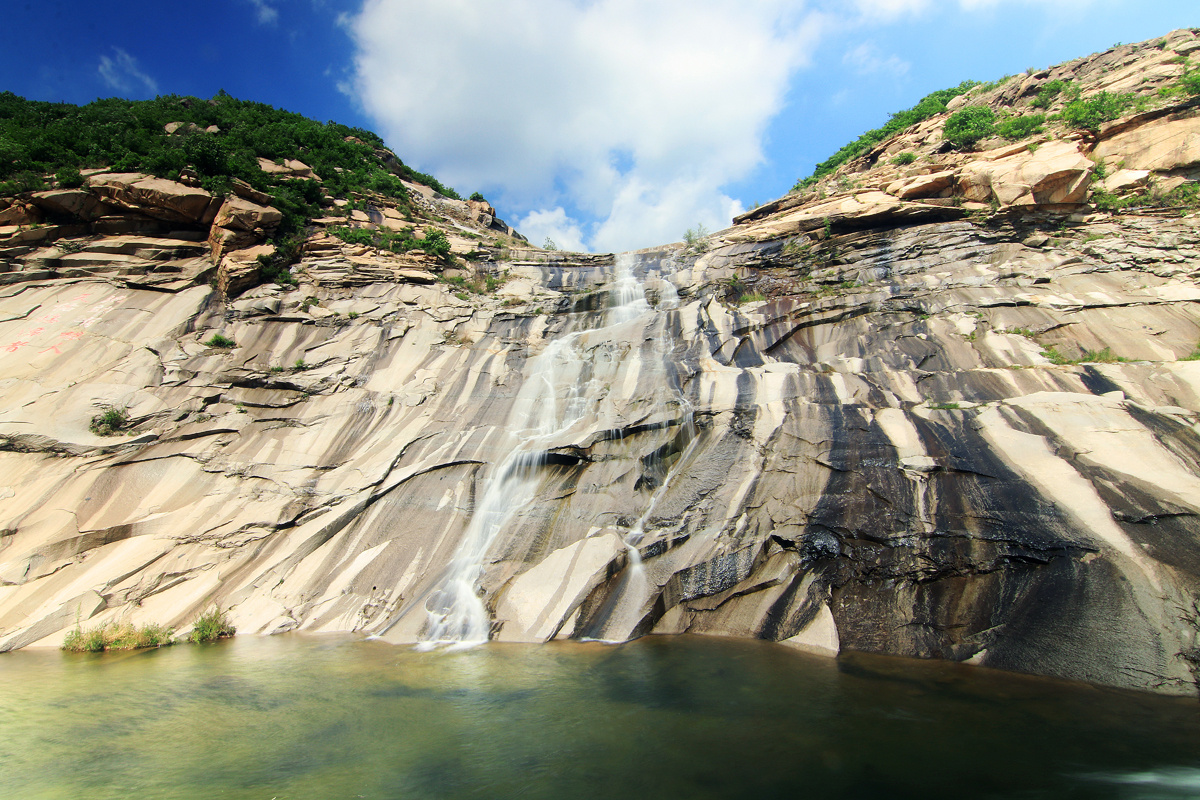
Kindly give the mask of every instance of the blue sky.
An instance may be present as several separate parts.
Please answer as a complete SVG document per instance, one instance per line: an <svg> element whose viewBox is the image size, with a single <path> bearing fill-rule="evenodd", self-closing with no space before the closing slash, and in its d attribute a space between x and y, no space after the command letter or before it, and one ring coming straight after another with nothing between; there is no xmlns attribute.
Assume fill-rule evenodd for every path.
<svg viewBox="0 0 1200 800"><path fill-rule="evenodd" d="M411 165L466 193L482 191L503 216L539 244L548 235L565 247L598 250L630 249L676 240L696 222L717 230L743 209L779 196L841 145L933 91L970 79L989 80L1200 24L1196 0L499 0L218 0L200 3L9 0L0 63L6 89L32 99L85 103L99 97L147 98L161 93L210 97L219 90L304 114L374 129Z"/></svg>

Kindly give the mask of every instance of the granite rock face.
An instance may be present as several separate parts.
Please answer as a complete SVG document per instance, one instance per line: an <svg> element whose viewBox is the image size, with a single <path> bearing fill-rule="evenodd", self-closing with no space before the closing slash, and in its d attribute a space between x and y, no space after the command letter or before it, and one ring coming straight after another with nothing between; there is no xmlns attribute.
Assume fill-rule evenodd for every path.
<svg viewBox="0 0 1200 800"><path fill-rule="evenodd" d="M506 454L531 442L524 425L562 413L545 405L519 416L523 389L538 381L581 403L576 421L538 440L527 500L508 510L478 564L478 590L496 639L530 641L570 636L606 639L679 632L762 637L826 652L850 649L952 659L1171 693L1195 694L1200 573L1200 361L1185 361L1200 341L1197 218L1106 217L1077 223L1036 248L1027 218L985 226L959 220L844 233L817 244L794 225L790 239L748 243L732 228L699 257L671 248L628 256L640 293L633 311L616 320L613 260L531 252L478 269L510 272L500 293L457 296L447 284L393 278L362 283L352 257L317 247L299 267L310 281L293 290L265 285L224 306L208 287L156 292L83 278L14 284L0 298L4 398L0 418L0 648L58 644L71 626L121 618L186 626L205 606L228 607L240 633L355 630L400 642L419 640L467 528ZM124 409L131 427L125 436L95 436L88 423L104 408ZM781 299L739 304L728 295L732 279ZM231 350L205 346L216 331L237 342Z"/></svg>

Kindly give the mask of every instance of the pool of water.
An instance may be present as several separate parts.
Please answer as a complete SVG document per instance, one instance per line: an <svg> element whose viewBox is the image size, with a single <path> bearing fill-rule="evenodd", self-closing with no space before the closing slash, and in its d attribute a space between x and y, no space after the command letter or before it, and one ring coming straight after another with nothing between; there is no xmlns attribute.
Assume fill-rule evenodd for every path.
<svg viewBox="0 0 1200 800"><path fill-rule="evenodd" d="M103 656L24 651L0 656L0 796L18 798L322 798L982 798L1172 798L1200 796L1200 703L951 665L867 656L819 659L763 642L653 637L620 646L568 643L541 646L493 645L468 651L423 653L371 641L291 635Z"/></svg>

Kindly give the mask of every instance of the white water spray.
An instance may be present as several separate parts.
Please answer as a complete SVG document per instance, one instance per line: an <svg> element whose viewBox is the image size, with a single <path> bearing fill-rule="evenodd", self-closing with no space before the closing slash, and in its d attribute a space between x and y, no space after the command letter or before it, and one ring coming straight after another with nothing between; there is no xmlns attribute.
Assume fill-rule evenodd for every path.
<svg viewBox="0 0 1200 800"><path fill-rule="evenodd" d="M448 568L446 580L427 599L425 609L428 616L420 647L431 648L439 645L470 646L488 641L492 622L478 586L487 553L506 523L535 498L540 470L547 462L546 451L594 411L611 389L607 378L630 348L629 343L613 337L614 328L630 322L651 310L646 300L644 285L634 276L632 256L617 256L616 279L601 328L569 334L550 343L543 352L527 361L528 380L521 387L507 422L514 443L485 485L475 512Z"/></svg>

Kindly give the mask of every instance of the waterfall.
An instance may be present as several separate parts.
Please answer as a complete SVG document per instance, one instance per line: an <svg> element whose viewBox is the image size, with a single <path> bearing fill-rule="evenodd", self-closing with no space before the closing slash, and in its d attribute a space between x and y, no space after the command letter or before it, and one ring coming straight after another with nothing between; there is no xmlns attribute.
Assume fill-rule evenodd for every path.
<svg viewBox="0 0 1200 800"><path fill-rule="evenodd" d="M633 273L633 257L624 253L616 258L616 278L600 328L574 332L552 341L526 364L527 377L506 422L513 444L485 484L474 513L452 559L442 584L429 595L424 606L428 617L422 636L422 647L431 648L439 645L470 646L488 641L492 623L478 586L487 553L506 523L534 498L547 448L563 440L563 435L593 413L611 389L598 360L608 358L613 369L630 346L617 329L650 311L643 283Z"/></svg>

